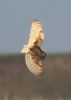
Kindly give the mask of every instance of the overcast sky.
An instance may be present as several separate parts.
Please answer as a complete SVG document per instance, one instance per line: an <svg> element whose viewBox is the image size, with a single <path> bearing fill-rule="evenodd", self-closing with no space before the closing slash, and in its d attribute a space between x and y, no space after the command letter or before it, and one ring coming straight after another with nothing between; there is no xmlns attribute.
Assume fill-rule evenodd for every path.
<svg viewBox="0 0 71 100"><path fill-rule="evenodd" d="M16 53L20 52L22 45L26 44L27 42L28 37L30 30L31 24L33 19L38 18L41 22L42 23L45 35L44 44L43 42L42 48L44 51L51 52L71 52L71 0L0 0L0 53Z"/></svg>

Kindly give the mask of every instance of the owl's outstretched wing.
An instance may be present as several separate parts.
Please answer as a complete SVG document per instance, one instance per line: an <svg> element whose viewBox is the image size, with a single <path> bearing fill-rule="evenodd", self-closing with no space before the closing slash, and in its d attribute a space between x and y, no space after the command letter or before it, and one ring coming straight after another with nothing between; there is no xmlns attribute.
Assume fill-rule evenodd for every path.
<svg viewBox="0 0 71 100"><path fill-rule="evenodd" d="M33 46L36 41L37 41L37 45L40 47L42 42L44 38L44 35L41 23L39 22L41 21L34 19L36 20L33 20L30 33L29 38L28 46L30 47Z"/></svg>
<svg viewBox="0 0 71 100"><path fill-rule="evenodd" d="M33 74L37 76L43 74L44 70L43 65L41 59L37 58L33 56L29 53L26 53L25 58L26 64L28 68Z"/></svg>
<svg viewBox="0 0 71 100"><path fill-rule="evenodd" d="M26 53L29 52L29 48L32 48L35 44L36 42L36 45L40 47L44 38L44 35L42 26L40 22L41 21L34 19L36 20L33 20L31 27L30 33L29 36L29 40L27 45L24 45L24 46L21 51L22 53Z"/></svg>

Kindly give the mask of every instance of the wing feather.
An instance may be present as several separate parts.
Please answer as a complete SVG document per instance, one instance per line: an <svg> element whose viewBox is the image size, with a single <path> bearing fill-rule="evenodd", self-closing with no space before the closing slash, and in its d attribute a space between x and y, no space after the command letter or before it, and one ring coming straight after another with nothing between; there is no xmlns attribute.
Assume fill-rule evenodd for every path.
<svg viewBox="0 0 71 100"><path fill-rule="evenodd" d="M37 61L40 63L36 63L36 61L35 60L38 60L36 59L34 60L32 56L30 53L26 53L25 58L26 64L29 70L35 75L41 75L43 72L43 68L41 60Z"/></svg>
<svg viewBox="0 0 71 100"><path fill-rule="evenodd" d="M44 34L43 31L42 26L39 20L33 20L30 33L29 35L29 39L28 46L29 47L33 46L36 41L37 41L37 45L40 46L44 38Z"/></svg>

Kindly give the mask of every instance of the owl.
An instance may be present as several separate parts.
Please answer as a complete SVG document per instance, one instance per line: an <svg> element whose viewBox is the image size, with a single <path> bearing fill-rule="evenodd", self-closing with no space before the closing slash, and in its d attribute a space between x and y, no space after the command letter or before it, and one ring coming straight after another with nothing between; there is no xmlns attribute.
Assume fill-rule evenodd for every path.
<svg viewBox="0 0 71 100"><path fill-rule="evenodd" d="M24 45L22 49L21 48L21 53L25 53L25 58L26 64L28 68L35 76L39 76L40 75L44 72L44 68L43 61L45 59L46 53L40 48L43 40L44 39L44 35L42 26L39 20L35 19L32 21L32 23L31 28L29 36L29 39L27 45Z"/></svg>

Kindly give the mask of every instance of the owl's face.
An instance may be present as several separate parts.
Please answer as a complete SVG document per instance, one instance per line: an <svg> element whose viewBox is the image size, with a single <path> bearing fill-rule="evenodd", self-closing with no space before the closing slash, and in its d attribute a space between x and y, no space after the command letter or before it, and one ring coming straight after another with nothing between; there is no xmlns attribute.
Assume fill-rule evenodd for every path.
<svg viewBox="0 0 71 100"><path fill-rule="evenodd" d="M36 44L33 48L30 48L30 51L31 55L39 57L41 60L44 60L46 56L46 53L44 51L43 52L39 46L38 48Z"/></svg>

